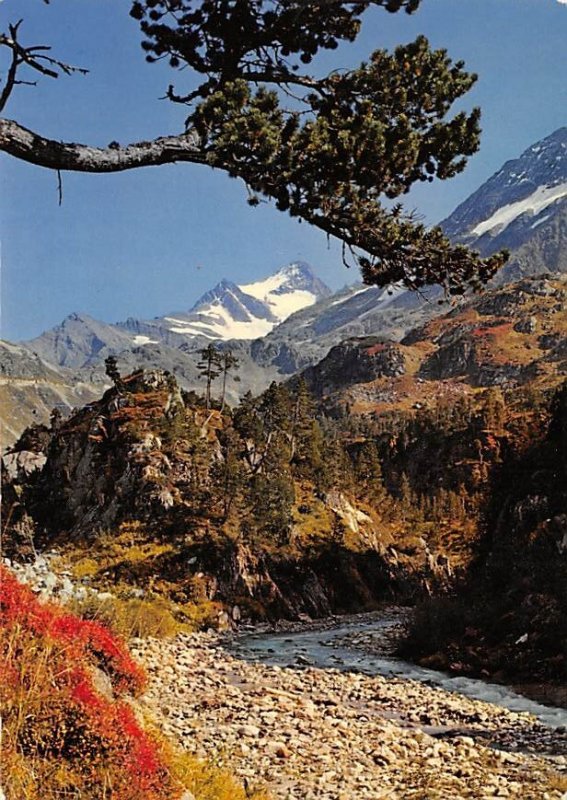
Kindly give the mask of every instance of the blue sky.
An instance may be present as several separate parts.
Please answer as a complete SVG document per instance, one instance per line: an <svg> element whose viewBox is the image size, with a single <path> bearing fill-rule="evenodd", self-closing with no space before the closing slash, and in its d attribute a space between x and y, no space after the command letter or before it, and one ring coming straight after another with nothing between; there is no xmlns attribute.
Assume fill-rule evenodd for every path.
<svg viewBox="0 0 567 800"><path fill-rule="evenodd" d="M1 156L0 230L2 241L2 336L13 340L33 337L76 310L110 322L133 316L146 318L190 307L199 296L223 277L246 283L298 258L310 262L324 281L337 288L358 278L355 271L343 268L337 243L329 245L324 235L265 205L250 209L243 185L205 167L176 165L105 176L63 174L63 206L57 203L57 179L53 173ZM320 59L320 69L355 66L374 49L410 41L420 32L481 77L464 106L482 106L483 146L462 175L450 181L417 187L407 202L433 224L444 217L505 162L566 123L567 99L567 4L558 0L423 0L421 10L413 16L386 14L381 8L370 11L358 41ZM52 138L103 145L115 140L124 143L180 131L185 110L159 99L173 76L169 68L144 64L137 24L128 17L129 0L53 0L49 6L35 0L0 0L1 24L23 18L21 32L23 41L52 44L54 56L92 70L88 76L42 80L36 88L20 86L4 113L9 117Z"/></svg>

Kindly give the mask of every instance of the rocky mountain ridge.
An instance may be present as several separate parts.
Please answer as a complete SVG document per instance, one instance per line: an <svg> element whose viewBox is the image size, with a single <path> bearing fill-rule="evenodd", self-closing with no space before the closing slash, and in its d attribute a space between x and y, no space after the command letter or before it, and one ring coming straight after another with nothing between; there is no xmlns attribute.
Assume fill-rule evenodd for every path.
<svg viewBox="0 0 567 800"><path fill-rule="evenodd" d="M347 336L373 329L377 326L399 339L410 326L431 317L438 309L431 292L419 297L398 287L382 289L354 284L295 313L278 325L268 335L256 340L231 340L217 343L219 349L230 349L239 360L240 370L227 378L226 399L233 404L248 390L257 393L265 389L272 380L280 380L317 361L331 346ZM140 367L164 369L174 373L182 388L202 392L204 385L197 368L200 350L211 340L203 336L190 336L164 326L160 320L147 322L131 319L118 325L102 323L87 316L73 313L58 326L25 345L17 345L20 359L12 358L7 383L15 386L18 378L30 373L28 363L37 363L37 377L43 373L54 374L63 369L70 378L85 387L85 397L96 396L102 385L108 385L103 361L110 355L116 356L123 373ZM33 414L37 393L31 392L19 401L23 412L17 414L9 394L2 413L5 417L4 445L11 444L27 423L48 421L50 411L41 402ZM221 294L231 285L226 282L214 295ZM70 409L74 404L71 399L64 405ZM204 304L209 307L212 293Z"/></svg>
<svg viewBox="0 0 567 800"><path fill-rule="evenodd" d="M503 248L511 249L513 255L496 280L501 283L526 275L546 271L567 272L567 254L565 244L567 233L567 127L563 127L530 147L518 158L509 161L451 214L441 225L447 234L455 241L461 242L486 255Z"/></svg>
<svg viewBox="0 0 567 800"><path fill-rule="evenodd" d="M331 291L314 273L310 266L303 262L296 262L285 267L263 280L240 286L225 278L212 289L201 296L189 311L178 312L151 320L130 319L115 324L100 322L85 314L72 313L59 325L26 343L27 347L49 363L76 368L86 368L101 363L105 356L152 345L163 345L184 350L197 350L210 341L249 340L264 336L290 315L330 295Z"/></svg>

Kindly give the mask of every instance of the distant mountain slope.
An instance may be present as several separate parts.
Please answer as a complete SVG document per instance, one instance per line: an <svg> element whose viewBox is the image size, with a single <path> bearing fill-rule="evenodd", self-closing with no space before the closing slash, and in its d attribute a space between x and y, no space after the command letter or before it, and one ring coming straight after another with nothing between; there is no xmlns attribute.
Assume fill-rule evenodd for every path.
<svg viewBox="0 0 567 800"><path fill-rule="evenodd" d="M101 322L85 314L72 313L58 325L35 338L25 343L26 347L42 359L57 365L72 368L87 367L104 359L107 355L124 349L136 343L134 338L114 325Z"/></svg>
<svg viewBox="0 0 567 800"><path fill-rule="evenodd" d="M111 383L105 374L104 355L111 351L105 349L98 361L91 359L90 366L72 369L50 364L20 345L0 341L0 407L1 449L11 445L28 425L38 423L47 424L51 411L56 406L66 414L66 410L83 405L100 396L103 386ZM126 374L140 368L166 370L174 374L182 388L203 393L205 383L197 368L199 357L197 349L186 350L152 342L115 351L120 372ZM249 355L248 342L237 343L231 348L240 360L240 369L228 375L226 385L226 401L233 406L246 389L258 393L279 377L275 367L263 367L256 364ZM219 387L215 382L212 389L215 396Z"/></svg>
<svg viewBox="0 0 567 800"><path fill-rule="evenodd" d="M548 389L556 386L567 376L567 277L551 279L529 277L517 283L489 291L462 304L449 313L437 317L411 332L400 342L389 341L378 335L351 338L333 347L324 359L302 372L313 394L324 400L330 411L347 408L351 413L378 414L395 410L419 409L473 394L479 389L498 387L507 390L522 388Z"/></svg>
<svg viewBox="0 0 567 800"><path fill-rule="evenodd" d="M393 339L400 339L412 328L439 312L440 291L434 287L417 295L398 286L379 288L355 284L344 289L312 306L293 315L277 327L265 337L252 343L251 355L258 364L266 366L271 365L277 368L281 375L290 375L307 366L318 362L332 346L347 338L376 332Z"/></svg>
<svg viewBox="0 0 567 800"><path fill-rule="evenodd" d="M518 278L524 274L535 274L547 271L567 272L567 127L563 127L526 150L519 158L509 161L451 214L441 225L452 239L466 244L486 255L505 247L512 251L511 260L496 280L500 283Z"/></svg>
<svg viewBox="0 0 567 800"><path fill-rule="evenodd" d="M25 348L5 341L0 341L0 408L1 450L15 442L25 428L32 424L48 422L52 408L57 407L62 410L84 405L100 395L103 385L102 380L98 382L86 379L77 381L73 372L48 364Z"/></svg>

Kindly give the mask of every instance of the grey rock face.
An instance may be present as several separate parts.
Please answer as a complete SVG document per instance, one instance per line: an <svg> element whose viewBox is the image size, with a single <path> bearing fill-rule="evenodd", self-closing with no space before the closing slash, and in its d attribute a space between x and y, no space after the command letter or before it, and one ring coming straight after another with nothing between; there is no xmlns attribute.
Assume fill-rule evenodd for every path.
<svg viewBox="0 0 567 800"><path fill-rule="evenodd" d="M428 320L441 310L437 302L440 295L439 287L432 287L419 296L400 287L366 287L361 284L356 284L345 289L309 308L295 314L276 328L267 336L253 343L250 354L259 365L275 365L282 375L291 375L318 362L325 357L332 347L348 339L370 335L399 340L412 328Z"/></svg>
<svg viewBox="0 0 567 800"><path fill-rule="evenodd" d="M8 475L11 480L21 481L26 479L33 473L37 471L41 471L47 460L45 454L26 451L20 451L7 454L2 459Z"/></svg>
<svg viewBox="0 0 567 800"><path fill-rule="evenodd" d="M381 377L397 377L403 375L406 370L404 354L402 348L392 342L385 342L372 337L352 339L334 347L320 363L304 371L303 375L312 392L319 397L350 384L367 383Z"/></svg>

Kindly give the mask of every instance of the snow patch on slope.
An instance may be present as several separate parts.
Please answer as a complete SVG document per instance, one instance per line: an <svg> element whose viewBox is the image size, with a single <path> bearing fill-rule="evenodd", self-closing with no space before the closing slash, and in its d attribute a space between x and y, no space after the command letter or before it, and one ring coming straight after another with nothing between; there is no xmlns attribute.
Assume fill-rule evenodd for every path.
<svg viewBox="0 0 567 800"><path fill-rule="evenodd" d="M207 309L206 313L199 314L199 319L185 320L169 317L164 318L168 322L174 323L169 329L175 333L192 336L204 336L213 340L224 339L255 339L266 335L274 326L272 322L249 315L247 321L236 321L220 302L216 301Z"/></svg>
<svg viewBox="0 0 567 800"><path fill-rule="evenodd" d="M551 218L552 214L547 214L535 221L530 227L531 229L535 229L536 228Z"/></svg>
<svg viewBox="0 0 567 800"><path fill-rule="evenodd" d="M537 214L550 205L567 194L567 182L554 186L542 186L530 195L522 200L503 206L487 219L478 224L470 231L473 236L481 236L485 233L498 229L499 234L517 218L525 213Z"/></svg>
<svg viewBox="0 0 567 800"><path fill-rule="evenodd" d="M158 341L147 336L143 335L136 335L133 339L134 345L157 344Z"/></svg>
<svg viewBox="0 0 567 800"><path fill-rule="evenodd" d="M341 297L336 300L331 302L328 307L331 307L343 304L349 301L356 296L366 292L372 287L366 285L364 288L356 290L349 294L345 297Z"/></svg>

